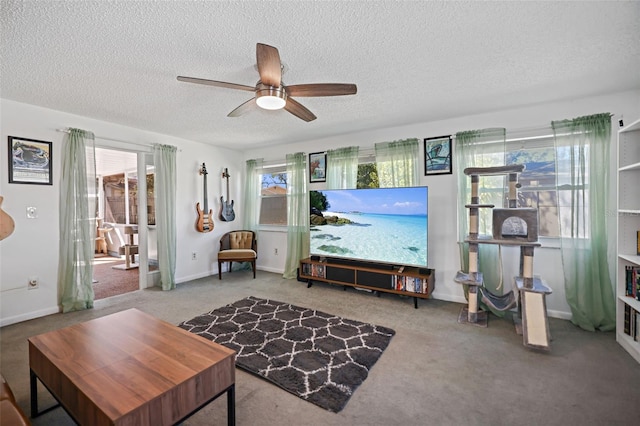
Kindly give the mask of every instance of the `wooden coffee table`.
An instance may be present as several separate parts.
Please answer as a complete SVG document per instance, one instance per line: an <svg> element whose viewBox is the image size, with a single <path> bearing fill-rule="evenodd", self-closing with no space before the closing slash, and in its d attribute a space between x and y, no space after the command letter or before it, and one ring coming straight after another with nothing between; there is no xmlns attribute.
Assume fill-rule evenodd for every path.
<svg viewBox="0 0 640 426"><path fill-rule="evenodd" d="M35 417L49 410L38 412L37 379L42 383L75 421L81 425L169 425L179 423L222 394L227 393L228 425L235 425L235 352L227 348L135 309L131 309L29 338L29 353L31 400L31 416Z"/></svg>

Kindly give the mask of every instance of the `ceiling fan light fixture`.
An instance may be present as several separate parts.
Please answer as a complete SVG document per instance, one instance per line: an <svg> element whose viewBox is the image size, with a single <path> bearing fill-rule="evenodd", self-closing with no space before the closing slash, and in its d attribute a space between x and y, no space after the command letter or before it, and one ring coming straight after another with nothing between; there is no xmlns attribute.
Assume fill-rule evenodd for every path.
<svg viewBox="0 0 640 426"><path fill-rule="evenodd" d="M297 101L297 97L318 97L352 95L357 94L357 88L355 84L326 83L301 84L288 86L283 83L282 76L286 67L282 64L277 48L261 43L256 43L256 66L260 78L254 87L246 85L206 79L182 76L176 77L179 81L253 92L255 96L241 104L229 113L227 117L237 117L256 107L267 110L277 110L284 109L291 114L306 122L312 121L317 118L311 111Z"/></svg>
<svg viewBox="0 0 640 426"><path fill-rule="evenodd" d="M285 91L281 88L270 87L267 87L256 90L256 102L259 107L264 109L271 110L276 110L284 108L286 104L286 95Z"/></svg>

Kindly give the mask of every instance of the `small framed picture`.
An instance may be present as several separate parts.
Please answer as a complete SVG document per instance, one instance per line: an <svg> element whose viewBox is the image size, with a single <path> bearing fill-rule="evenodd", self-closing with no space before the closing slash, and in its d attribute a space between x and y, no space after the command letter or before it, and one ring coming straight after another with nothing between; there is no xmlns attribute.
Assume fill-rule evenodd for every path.
<svg viewBox="0 0 640 426"><path fill-rule="evenodd" d="M443 174L452 174L452 139L450 135L431 138L424 138L425 176Z"/></svg>
<svg viewBox="0 0 640 426"><path fill-rule="evenodd" d="M52 142L9 136L8 139L8 149L9 171L8 175L9 183L52 185Z"/></svg>
<svg viewBox="0 0 640 426"><path fill-rule="evenodd" d="M311 183L316 182L326 182L326 152L321 152L319 153L313 153L309 154L309 174Z"/></svg>

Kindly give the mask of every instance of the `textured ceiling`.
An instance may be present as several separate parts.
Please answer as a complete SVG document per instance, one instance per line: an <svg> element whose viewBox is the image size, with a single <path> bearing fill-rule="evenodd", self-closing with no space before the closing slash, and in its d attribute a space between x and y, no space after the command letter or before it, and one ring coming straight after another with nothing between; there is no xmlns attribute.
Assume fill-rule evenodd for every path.
<svg viewBox="0 0 640 426"><path fill-rule="evenodd" d="M242 150L383 127L435 120L550 101L569 99L640 88L640 2L535 2L257 1L1 1L1 97L8 99L201 142ZM285 65L284 84L321 83L356 83L359 91L353 96L296 99L319 117L309 124L284 111L255 110L235 119L225 116L253 95L249 92L177 82L178 75L225 81L253 86L258 79L255 61L256 42L276 46Z"/></svg>

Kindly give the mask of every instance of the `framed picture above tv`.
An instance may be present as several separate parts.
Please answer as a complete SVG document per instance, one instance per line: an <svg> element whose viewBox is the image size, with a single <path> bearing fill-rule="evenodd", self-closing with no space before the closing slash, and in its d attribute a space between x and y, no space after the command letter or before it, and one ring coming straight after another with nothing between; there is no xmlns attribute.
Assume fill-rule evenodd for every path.
<svg viewBox="0 0 640 426"><path fill-rule="evenodd" d="M309 175L311 183L318 182L326 182L326 152L320 152L318 153L309 153Z"/></svg>
<svg viewBox="0 0 640 426"><path fill-rule="evenodd" d="M452 174L452 139L450 135L431 138L424 138L425 176L443 174Z"/></svg>

